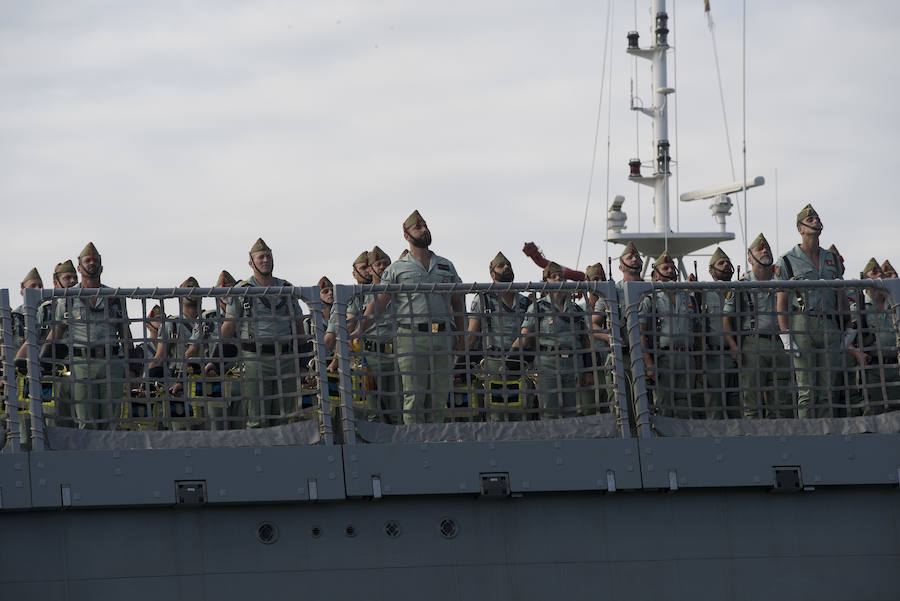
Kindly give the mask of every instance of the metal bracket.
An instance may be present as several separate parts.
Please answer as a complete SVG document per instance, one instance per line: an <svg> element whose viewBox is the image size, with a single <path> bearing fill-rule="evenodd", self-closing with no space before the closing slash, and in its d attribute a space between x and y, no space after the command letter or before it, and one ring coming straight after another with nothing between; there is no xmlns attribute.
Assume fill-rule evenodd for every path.
<svg viewBox="0 0 900 601"><path fill-rule="evenodd" d="M196 481L175 481L176 491L176 505L203 505L206 501L206 484L205 480L200 480Z"/></svg>
<svg viewBox="0 0 900 601"><path fill-rule="evenodd" d="M510 495L509 477L508 473L480 473L481 489L480 496L490 498L504 498Z"/></svg>

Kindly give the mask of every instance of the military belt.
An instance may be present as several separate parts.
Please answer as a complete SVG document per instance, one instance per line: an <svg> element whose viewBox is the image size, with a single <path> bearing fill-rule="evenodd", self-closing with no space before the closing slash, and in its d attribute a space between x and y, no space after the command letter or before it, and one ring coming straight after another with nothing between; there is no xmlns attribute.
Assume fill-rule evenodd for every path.
<svg viewBox="0 0 900 601"><path fill-rule="evenodd" d="M107 355L107 351L105 346L95 346L91 347L79 346L75 346L73 349L73 353L75 357L84 358L82 357L99 358L105 358Z"/></svg>
<svg viewBox="0 0 900 601"><path fill-rule="evenodd" d="M392 343L379 343L373 340L365 340L363 346L364 350L371 352L376 352L386 354L390 354L394 352L393 345Z"/></svg>
<svg viewBox="0 0 900 601"><path fill-rule="evenodd" d="M276 351L281 354L287 354L292 351L291 344L287 343L278 345L272 344L241 343L241 348L244 352L248 352L272 355L276 354Z"/></svg>
<svg viewBox="0 0 900 601"><path fill-rule="evenodd" d="M430 332L435 333L443 331L446 329L446 322L432 322L430 323L406 324L398 324L398 327L404 329L415 329L421 332Z"/></svg>

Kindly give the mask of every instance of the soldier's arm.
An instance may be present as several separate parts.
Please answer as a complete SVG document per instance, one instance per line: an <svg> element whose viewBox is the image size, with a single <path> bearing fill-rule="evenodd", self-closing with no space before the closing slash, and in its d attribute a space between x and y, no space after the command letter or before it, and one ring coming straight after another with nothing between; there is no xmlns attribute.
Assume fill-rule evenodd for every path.
<svg viewBox="0 0 900 601"><path fill-rule="evenodd" d="M481 318L472 316L468 320L468 325L467 330L468 334L467 339L467 346L470 348L475 348L479 337L477 335L481 330Z"/></svg>
<svg viewBox="0 0 900 601"><path fill-rule="evenodd" d="M789 296L787 292L783 291L778 291L776 295L776 300L777 318L779 327L782 332L789 332L790 328L790 324L788 312L789 306Z"/></svg>
<svg viewBox="0 0 900 601"><path fill-rule="evenodd" d="M596 311L591 317L591 323L592 327L591 334L594 339L610 344L611 344L610 333L606 328L606 316L604 312Z"/></svg>

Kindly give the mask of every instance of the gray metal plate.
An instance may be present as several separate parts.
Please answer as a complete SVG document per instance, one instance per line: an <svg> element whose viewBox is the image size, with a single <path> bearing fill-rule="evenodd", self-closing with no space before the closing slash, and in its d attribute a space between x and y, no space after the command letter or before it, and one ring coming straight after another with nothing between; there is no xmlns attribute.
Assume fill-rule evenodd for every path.
<svg viewBox="0 0 900 601"><path fill-rule="evenodd" d="M131 451L52 451L31 453L31 465L34 476L34 507L60 507L63 503L63 487L68 486L72 506L109 506L175 503L175 481L206 481L207 503L309 501L309 480L316 482L317 499L344 499L344 488L340 448L334 447L284 447L259 448L135 450Z"/></svg>
<svg viewBox="0 0 900 601"><path fill-rule="evenodd" d="M28 453L2 453L0 457L0 509L19 509L31 507L31 487Z"/></svg>
<svg viewBox="0 0 900 601"><path fill-rule="evenodd" d="M348 496L373 496L372 476L380 476L383 495L422 494L478 494L480 490L480 474L495 472L508 473L510 489L513 493L556 491L587 491L608 490L608 472L613 472L616 489L636 489L641 487L636 441L632 439L597 439L593 440L515 441L484 443L358 445L345 447L344 456Z"/></svg>
<svg viewBox="0 0 900 601"><path fill-rule="evenodd" d="M672 469L679 487L774 486L774 466L800 466L803 485L807 486L838 485L897 484L900 465L900 435L880 435L867 434L813 437L656 438L640 440L643 485L648 488L670 488Z"/></svg>

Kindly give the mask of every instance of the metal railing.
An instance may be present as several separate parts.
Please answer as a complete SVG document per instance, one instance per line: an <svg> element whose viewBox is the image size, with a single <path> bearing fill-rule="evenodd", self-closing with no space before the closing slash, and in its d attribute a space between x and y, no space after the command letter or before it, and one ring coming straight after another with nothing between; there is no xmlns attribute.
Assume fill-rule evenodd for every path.
<svg viewBox="0 0 900 601"><path fill-rule="evenodd" d="M337 286L330 320L326 322L318 288L237 288L25 290L23 343L16 341L8 291L0 291L4 391L2 413L8 451L28 442L33 449L60 448L59 439L99 431L155 445L191 445L200 437L253 436L254 444L362 442L695 435L703 432L762 434L766 423L782 423L782 434L822 418L844 421L895 418L900 404L897 345L899 282L866 280L845 282L625 283L620 294L612 283L460 284ZM779 293L787 300L787 311L776 310ZM789 350L782 343L781 333L790 333Z"/></svg>

